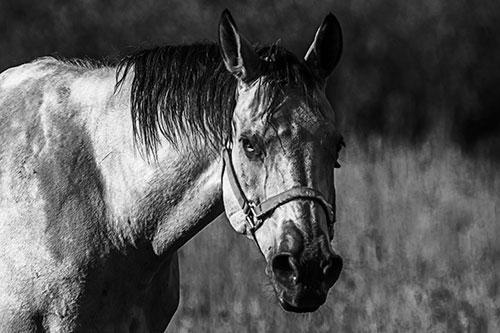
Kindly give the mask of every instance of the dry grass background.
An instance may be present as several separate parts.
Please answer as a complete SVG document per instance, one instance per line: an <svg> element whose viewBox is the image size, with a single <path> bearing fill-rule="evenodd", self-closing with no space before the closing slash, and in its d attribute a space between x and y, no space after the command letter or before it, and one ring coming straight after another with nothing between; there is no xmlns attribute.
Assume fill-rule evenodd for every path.
<svg viewBox="0 0 500 333"><path fill-rule="evenodd" d="M339 220L334 245L346 260L345 270L329 296L327 305L312 315L291 315L280 309L264 274L264 262L254 244L233 232L226 221L215 221L181 249L181 304L168 332L500 332L500 178L498 170L500 159L500 100L497 95L500 79L500 2L496 0L458 0L451 2L443 0L305 1L284 0L278 1L254 0L240 3L228 0L153 0L133 1L1 0L0 8L0 70L49 54L114 60L136 48L157 44L215 40L219 15L226 6L231 10L238 25L252 41L268 43L282 37L283 44L298 55L304 54L321 20L330 10L340 18L344 32L344 54L327 90L338 115L339 125L348 142L337 178Z"/></svg>

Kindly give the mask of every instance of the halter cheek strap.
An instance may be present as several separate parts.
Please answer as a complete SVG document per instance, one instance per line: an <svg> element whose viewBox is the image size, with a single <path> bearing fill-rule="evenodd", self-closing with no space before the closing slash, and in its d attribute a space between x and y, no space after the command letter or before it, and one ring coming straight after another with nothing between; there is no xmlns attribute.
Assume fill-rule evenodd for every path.
<svg viewBox="0 0 500 333"><path fill-rule="evenodd" d="M274 211L276 208L294 200L303 199L315 201L322 206L326 214L328 221L328 231L331 239L333 235L333 225L335 221L335 213L333 207L324 197L319 191L313 188L301 186L293 187L281 193L271 197L262 202L257 204L247 199L236 176L231 157L231 148L224 148L222 151L223 158L226 168L229 182L233 192L238 202L246 217L246 222L249 232L253 235L257 229L261 227L266 216Z"/></svg>

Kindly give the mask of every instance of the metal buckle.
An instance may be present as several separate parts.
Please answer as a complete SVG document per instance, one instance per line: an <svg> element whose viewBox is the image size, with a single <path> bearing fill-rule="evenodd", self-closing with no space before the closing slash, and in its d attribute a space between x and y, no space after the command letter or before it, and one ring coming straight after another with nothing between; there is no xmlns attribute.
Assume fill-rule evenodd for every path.
<svg viewBox="0 0 500 333"><path fill-rule="evenodd" d="M257 230L260 225L260 220L261 219L257 218L257 214L255 210L255 204L251 201L249 201L248 204L249 209L249 213L246 214L246 219L249 230L252 234Z"/></svg>
<svg viewBox="0 0 500 333"><path fill-rule="evenodd" d="M254 233L255 229L255 223L254 225L253 220L251 216L250 215L246 215L246 219L248 231L251 233Z"/></svg>

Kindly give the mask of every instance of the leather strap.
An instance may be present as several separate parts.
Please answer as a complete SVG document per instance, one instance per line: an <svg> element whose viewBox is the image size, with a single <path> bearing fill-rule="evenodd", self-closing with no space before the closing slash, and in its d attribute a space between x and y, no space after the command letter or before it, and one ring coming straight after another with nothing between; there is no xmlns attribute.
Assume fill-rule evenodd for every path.
<svg viewBox="0 0 500 333"><path fill-rule="evenodd" d="M230 148L223 148L222 153L228 175L228 179L233 192L241 208L246 216L246 222L249 230L252 234L261 226L266 215L273 212L276 208L289 202L294 200L303 199L315 201L321 205L325 211L328 221L328 226L330 237L332 237L333 227L335 220L333 207L317 189L302 186L294 187L281 193L271 197L261 203L257 204L247 199L236 176L232 162Z"/></svg>
<svg viewBox="0 0 500 333"><path fill-rule="evenodd" d="M259 218L274 210L276 208L293 200L302 199L307 199L315 201L321 204L325 211L327 215L329 220L332 221L334 213L333 211L333 207L327 202L319 191L315 189L307 187L293 187L293 188L269 198L254 208Z"/></svg>

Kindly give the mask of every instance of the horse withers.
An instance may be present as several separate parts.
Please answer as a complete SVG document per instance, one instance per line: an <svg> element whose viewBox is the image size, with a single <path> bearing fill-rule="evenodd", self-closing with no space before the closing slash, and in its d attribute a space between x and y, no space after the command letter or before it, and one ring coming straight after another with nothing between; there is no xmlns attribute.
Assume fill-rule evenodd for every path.
<svg viewBox="0 0 500 333"><path fill-rule="evenodd" d="M340 56L342 45L340 26L334 15L327 15L303 61L278 45L253 47L239 32L228 11L223 12L219 26L219 44L199 44L161 47L137 52L121 60L117 66L46 57L6 71L0 75L0 135L4 143L0 148L1 211L0 218L0 331L32 332L119 331L164 331L179 303L179 276L177 250L189 239L224 211L235 230L253 239L267 261L266 272L272 280L278 300L285 310L300 312L314 311L325 302L327 293L340 275L342 260L331 247L335 217L334 169L343 140L336 128L333 111L325 96L324 87Z"/></svg>

